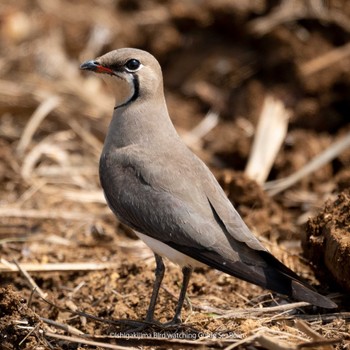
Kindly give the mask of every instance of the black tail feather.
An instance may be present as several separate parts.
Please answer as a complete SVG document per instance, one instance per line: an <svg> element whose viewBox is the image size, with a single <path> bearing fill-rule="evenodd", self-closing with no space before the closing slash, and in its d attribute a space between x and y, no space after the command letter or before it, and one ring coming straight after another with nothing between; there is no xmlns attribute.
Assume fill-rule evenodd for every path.
<svg viewBox="0 0 350 350"><path fill-rule="evenodd" d="M338 307L335 303L328 298L312 290L307 286L304 285L298 281L292 279L291 284L292 293L290 296L294 299L302 301L305 301L313 305L324 308L334 309Z"/></svg>
<svg viewBox="0 0 350 350"><path fill-rule="evenodd" d="M336 304L326 297L319 294L299 276L266 251L259 251L258 254L265 263L259 262L255 265L245 263L241 261L231 261L227 260L223 263L223 258L213 251L205 251L197 252L193 249L189 255L210 266L228 274L246 281L260 286L278 293L286 295L295 300L304 301L316 306L324 308L337 308Z"/></svg>

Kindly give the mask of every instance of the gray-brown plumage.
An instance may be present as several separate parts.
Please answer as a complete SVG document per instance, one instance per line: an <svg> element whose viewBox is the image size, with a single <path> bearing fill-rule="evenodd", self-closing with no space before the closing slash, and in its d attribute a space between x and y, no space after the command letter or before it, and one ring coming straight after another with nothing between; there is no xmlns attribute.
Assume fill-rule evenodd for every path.
<svg viewBox="0 0 350 350"><path fill-rule="evenodd" d="M127 48L112 51L93 61L88 61L80 65L82 69L104 74L112 84L116 97L116 103L100 161L100 179L108 204L120 221L131 227L154 251L157 264L155 286L146 320L151 322L161 280L164 274L164 265L161 257L167 257L183 267L184 282L173 322L179 323L183 300L192 268L199 263L205 264L236 277L288 296L294 299L308 302L317 306L328 308L337 307L332 301L314 291L293 272L271 255L251 232L243 221L206 165L188 149L179 137L169 117L163 91L162 71L157 61L151 54L140 50Z"/></svg>

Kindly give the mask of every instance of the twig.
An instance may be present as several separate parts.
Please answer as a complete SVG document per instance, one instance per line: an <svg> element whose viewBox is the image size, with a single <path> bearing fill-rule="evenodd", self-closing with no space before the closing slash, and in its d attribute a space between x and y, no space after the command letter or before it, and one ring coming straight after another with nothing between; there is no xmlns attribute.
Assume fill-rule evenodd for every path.
<svg viewBox="0 0 350 350"><path fill-rule="evenodd" d="M48 143L45 139L38 144L34 147L31 150L25 157L22 164L21 171L21 175L25 180L29 180L37 163L43 155L47 155L48 157L53 158L63 166L69 164L69 157L67 152L57 145Z"/></svg>
<svg viewBox="0 0 350 350"><path fill-rule="evenodd" d="M103 145L100 140L98 140L95 136L80 125L77 120L73 119L71 120L67 120L68 124L77 135L90 146L92 147L95 155L100 156L101 150L103 146Z"/></svg>
<svg viewBox="0 0 350 350"><path fill-rule="evenodd" d="M25 263L20 266L27 271L36 272L41 272L64 271L92 271L103 270L113 268L117 265L114 263L48 263L44 264L28 263ZM8 262L3 259L0 259L1 264L0 265L0 272L18 272L16 266L18 266L16 263L12 264Z"/></svg>
<svg viewBox="0 0 350 350"><path fill-rule="evenodd" d="M77 293L86 283L87 282L83 281L81 282L69 293L69 297L72 298L76 292Z"/></svg>
<svg viewBox="0 0 350 350"><path fill-rule="evenodd" d="M45 317L40 317L41 320L47 324L61 329L71 334L79 336L82 335L84 335L84 333L78 329L69 325L57 322L50 319L44 318Z"/></svg>
<svg viewBox="0 0 350 350"><path fill-rule="evenodd" d="M350 55L350 43L347 44L332 50L307 62L303 63L300 67L300 71L304 76L308 76L316 73L322 70L343 60Z"/></svg>
<svg viewBox="0 0 350 350"><path fill-rule="evenodd" d="M300 307L309 306L310 304L306 302L294 302L296 303L291 303L283 305L273 306L272 307L254 308L241 309L233 310L229 310L226 314L217 316L214 318L241 318L244 316L248 316L262 314L272 312L279 312L283 311L292 310Z"/></svg>
<svg viewBox="0 0 350 350"><path fill-rule="evenodd" d="M195 127L190 131L182 135L183 140L184 140L187 145L192 146L196 144L200 140L217 125L219 121L219 117L218 113L213 111L209 111L201 122Z"/></svg>
<svg viewBox="0 0 350 350"><path fill-rule="evenodd" d="M32 304L33 297L37 289L35 288L33 288L29 297L27 304L28 308L31 308L31 304Z"/></svg>
<svg viewBox="0 0 350 350"><path fill-rule="evenodd" d="M197 139L201 139L217 125L219 120L219 115L218 113L213 111L209 111L206 115L204 119L194 128L190 131L191 138L192 137L193 137Z"/></svg>
<svg viewBox="0 0 350 350"><path fill-rule="evenodd" d="M303 19L314 19L328 23L333 23L340 27L345 31L349 32L350 30L349 19L347 15L337 9L326 6L323 0L304 1L294 0L285 0L266 16L259 17L256 19L252 20L247 24L250 31L258 35L265 35L279 25L282 25L286 23Z"/></svg>
<svg viewBox="0 0 350 350"><path fill-rule="evenodd" d="M309 337L314 340L324 340L324 337L323 337L315 331L308 326L304 321L300 320L295 320L295 322L294 322L297 329L298 329Z"/></svg>
<svg viewBox="0 0 350 350"><path fill-rule="evenodd" d="M70 220L85 221L90 222L100 216L107 215L109 214L109 211L105 210L97 214L88 214L84 212L64 211L43 210L27 209L23 209L11 207L0 207L0 217L18 217L22 218L43 219L55 219Z"/></svg>
<svg viewBox="0 0 350 350"><path fill-rule="evenodd" d="M291 337L302 342L307 342L307 338L306 338L301 335L296 334L292 334L287 332L276 329L272 329L268 327L263 326L256 329L255 332L259 332L259 333L264 335L268 334L272 336L289 337L287 338Z"/></svg>
<svg viewBox="0 0 350 350"><path fill-rule="evenodd" d="M14 264L16 265L18 269L27 280L30 285L40 296L40 297L45 299L47 297L47 293L44 293L36 283L25 269L21 266L19 264L16 260L14 260Z"/></svg>
<svg viewBox="0 0 350 350"><path fill-rule="evenodd" d="M107 26L102 22L94 24L93 26L86 45L84 49L80 54L81 62L92 57L96 57L101 50L105 46L111 42L112 36L111 28Z"/></svg>
<svg viewBox="0 0 350 350"><path fill-rule="evenodd" d="M285 178L273 181L268 182L264 185L264 189L265 189L271 197L285 190L293 185L308 175L317 170L335 158L350 146L350 132L343 137L339 140L333 143L333 144L320 154L312 159L312 160L303 167L294 173L289 176Z"/></svg>
<svg viewBox="0 0 350 350"><path fill-rule="evenodd" d="M26 149L30 143L35 132L41 123L44 119L51 111L57 107L60 101L59 97L54 95L49 97L42 102L34 112L28 122L23 132L18 144L17 149L18 154L23 154Z"/></svg>
<svg viewBox="0 0 350 350"><path fill-rule="evenodd" d="M102 190L88 191L80 190L63 190L65 191L61 191L63 197L72 201L84 203L93 203L91 202L97 203L106 204L106 200Z"/></svg>
<svg viewBox="0 0 350 350"><path fill-rule="evenodd" d="M245 171L246 175L261 184L265 182L269 174L278 152L285 138L287 131L288 123L291 113L285 106L282 101L277 99L270 95L265 97L265 98L263 107L260 116L253 143Z"/></svg>
<svg viewBox="0 0 350 350"><path fill-rule="evenodd" d="M336 339L327 339L316 341L307 342L299 344L298 343L297 349L310 348L320 348L323 350L333 350L334 348L332 345L340 344L342 341L342 339L338 339L340 338Z"/></svg>
<svg viewBox="0 0 350 350"><path fill-rule="evenodd" d="M286 1L282 1L280 5L275 7L274 10L265 16L262 16L250 21L248 24L248 28L251 32L256 34L262 36L273 30L277 26L289 22L294 21L298 19L307 17L308 15L307 9L302 2L296 0L292 1L288 0Z"/></svg>
<svg viewBox="0 0 350 350"><path fill-rule="evenodd" d="M338 313L323 314L311 315L295 315L285 316L277 318L275 318L275 321L290 320L295 320L296 317L303 320L310 322L323 321L321 322L327 323L331 322L337 319L339 319L350 320L350 312L340 312Z"/></svg>
<svg viewBox="0 0 350 350"><path fill-rule="evenodd" d="M21 346L30 335L40 327L40 323L37 323L26 335L19 343L18 346L21 347Z"/></svg>
<svg viewBox="0 0 350 350"><path fill-rule="evenodd" d="M312 339L312 341L310 342L299 344L298 346L299 350L301 348L319 347L323 346L323 350L331 350L334 348L330 345L334 345L341 342L341 339L327 339L309 327L304 321L296 319L295 324L296 328L303 332L304 333Z"/></svg>
<svg viewBox="0 0 350 350"><path fill-rule="evenodd" d="M94 166L73 166L65 165L61 166L53 165L47 166L43 165L36 169L36 173L38 176L49 177L58 177L67 176L72 177L78 175L82 175L86 176L97 175L97 169L96 165Z"/></svg>
<svg viewBox="0 0 350 350"><path fill-rule="evenodd" d="M250 336L238 341L235 343L230 345L223 350L231 350L235 348L236 348L241 345L246 344L253 342L257 338L260 336L259 333L257 333Z"/></svg>
<svg viewBox="0 0 350 350"><path fill-rule="evenodd" d="M290 346L278 339L264 335L261 335L255 339L258 343L259 342L262 347L267 349L270 350L293 350L297 348L297 346Z"/></svg>
<svg viewBox="0 0 350 350"><path fill-rule="evenodd" d="M27 190L23 193L21 195L16 201L16 206L19 207L25 203L27 201L36 193L43 187L46 185L46 181L42 179L41 179L37 181L31 186L30 186L28 190Z"/></svg>
<svg viewBox="0 0 350 350"><path fill-rule="evenodd" d="M50 332L45 331L43 334L46 338L47 337L68 341L74 343L78 343L88 345L110 349L121 350L130 350L134 349L136 350L136 348L132 347L126 347L110 344L108 344L100 342L88 340L80 337L73 337L57 334Z"/></svg>

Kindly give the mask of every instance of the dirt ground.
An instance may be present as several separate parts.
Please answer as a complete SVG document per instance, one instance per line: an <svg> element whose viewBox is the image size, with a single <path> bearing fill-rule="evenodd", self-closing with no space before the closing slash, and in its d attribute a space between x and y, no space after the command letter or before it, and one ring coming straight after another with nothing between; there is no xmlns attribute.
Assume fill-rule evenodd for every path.
<svg viewBox="0 0 350 350"><path fill-rule="evenodd" d="M304 346L322 349L350 349L350 209L350 148L346 147L323 165L279 193L274 193L276 181L295 173L336 142L349 137L350 83L350 2L345 0L313 1L236 0L200 1L150 0L102 0L86 1L2 0L0 7L0 349L94 349L127 347L168 349L199 348L299 349ZM291 300L208 268L196 269L191 280L183 313L184 325L178 329L164 329L154 326L139 334L125 333L130 327L124 320L144 319L152 290L154 263L152 252L126 227L119 224L106 205L98 180L98 160L113 107L113 97L99 78L79 71L80 63L119 47L136 47L150 51L162 65L169 112L179 133L187 143L210 167L250 228L274 255L339 305L338 310L324 310L301 304L288 305ZM266 179L257 181L246 168L264 103L269 95L290 114L288 129ZM167 270L156 310L156 316L162 323L172 318L181 282L181 270L167 261ZM203 129L202 120L210 121L211 126ZM209 111L218 115L218 120L210 119Z"/></svg>

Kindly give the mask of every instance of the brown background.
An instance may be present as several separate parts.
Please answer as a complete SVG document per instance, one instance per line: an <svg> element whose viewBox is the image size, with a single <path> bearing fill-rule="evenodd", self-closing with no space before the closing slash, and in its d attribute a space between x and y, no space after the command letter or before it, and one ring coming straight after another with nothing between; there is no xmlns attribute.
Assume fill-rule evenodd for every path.
<svg viewBox="0 0 350 350"><path fill-rule="evenodd" d="M349 339L349 327L347 309L344 291L324 267L322 242L310 253L321 274L316 274L303 254L300 242L306 239L306 222L330 201L326 210L308 229L309 235L322 236L330 215L341 215L340 237L349 236L349 196L350 150L343 152L330 162L285 191L272 197L244 173L264 99L271 94L291 111L287 135L275 160L268 180L280 179L292 174L349 131L350 79L350 2L343 0L320 1L227 0L209 1L133 0L57 1L33 0L3 1L0 5L0 250L3 269L14 260L27 270L50 302L72 311L79 310L107 319L144 318L152 288L154 263L151 252L124 227L119 225L105 204L98 180L98 159L113 106L113 98L99 78L79 71L80 63L116 48L135 47L147 50L157 57L163 68L166 97L174 124L193 150L209 165L252 230L276 256L325 294L330 293L340 305L334 317L317 318L319 310L309 307L293 312L291 319L307 318L308 326L327 339L340 339L337 348L344 348ZM238 308L246 309L280 305L287 299L212 270L200 269L194 273L188 292L189 302L184 309L183 318L190 327L184 332L205 331L215 347L225 346L214 335L233 341L262 332L272 337L277 344L287 342L290 346L310 340L310 334L291 321L289 313L239 314L230 318L215 318L214 315ZM43 317L89 334L110 335L123 327L93 321L56 308L42 301L35 292L28 308L31 289L27 279L17 272L0 272L0 342L4 348L31 349L35 346L75 349L78 345L70 341L62 341L43 335L42 330L71 335L38 319ZM163 322L172 317L181 281L181 272L170 262L155 315ZM219 123L198 139L191 138L193 128L204 119L209 110L219 114ZM35 263L34 271L50 263L84 263L80 268L46 272L30 271L29 263ZM152 341L123 342L127 345L171 347L164 338ZM333 211L333 201L342 193L341 213ZM106 270L97 270L105 262L113 264ZM95 263L95 271L88 271L86 263ZM349 250L349 241L342 247Z"/></svg>

